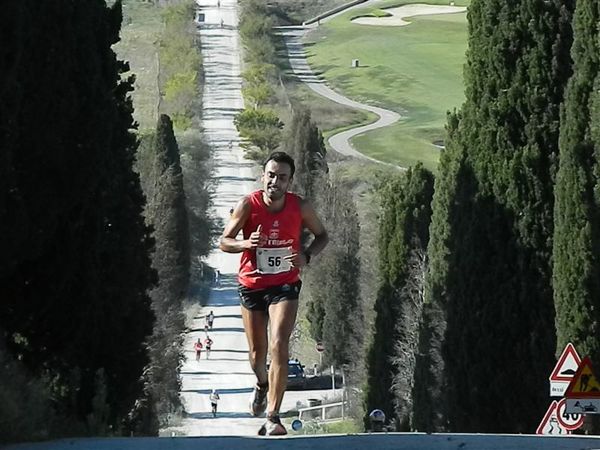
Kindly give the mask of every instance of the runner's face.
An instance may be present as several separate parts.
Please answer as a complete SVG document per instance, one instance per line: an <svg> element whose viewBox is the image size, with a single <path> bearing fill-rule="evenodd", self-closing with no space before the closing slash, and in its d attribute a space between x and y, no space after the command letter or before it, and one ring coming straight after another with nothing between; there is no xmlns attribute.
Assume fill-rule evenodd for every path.
<svg viewBox="0 0 600 450"><path fill-rule="evenodd" d="M270 160L265 167L263 175L263 183L264 191L271 200L279 200L285 195L292 180L291 171L291 167L286 163L280 163Z"/></svg>

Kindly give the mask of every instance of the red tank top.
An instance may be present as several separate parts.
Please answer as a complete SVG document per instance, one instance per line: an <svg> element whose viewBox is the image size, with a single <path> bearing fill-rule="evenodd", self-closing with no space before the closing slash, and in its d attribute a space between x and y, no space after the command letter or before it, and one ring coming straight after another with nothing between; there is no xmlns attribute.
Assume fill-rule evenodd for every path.
<svg viewBox="0 0 600 450"><path fill-rule="evenodd" d="M250 215L243 228L243 239L248 239L261 223L263 232L267 237L267 244L263 247L251 250L246 250L242 253L238 278L240 284L251 289L259 289L293 283L299 281L299 269L286 266L281 260L281 255L287 253L286 249L291 247L291 252L299 252L302 223L300 197L291 193L286 193L284 208L277 213L273 213L268 210L263 200L263 191L259 190L250 194L249 199L251 207Z"/></svg>

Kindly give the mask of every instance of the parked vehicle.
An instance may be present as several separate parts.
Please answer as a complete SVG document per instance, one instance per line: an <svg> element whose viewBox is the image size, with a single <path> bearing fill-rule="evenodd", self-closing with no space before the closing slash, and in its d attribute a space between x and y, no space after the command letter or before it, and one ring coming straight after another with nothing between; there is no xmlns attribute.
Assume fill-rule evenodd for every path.
<svg viewBox="0 0 600 450"><path fill-rule="evenodd" d="M293 388L304 389L306 386L306 375L304 369L305 366L300 363L297 359L290 359L288 362L288 373L287 388ZM267 365L267 371L270 367L270 361Z"/></svg>
<svg viewBox="0 0 600 450"><path fill-rule="evenodd" d="M304 366L300 364L299 360L288 360L288 379L287 384L288 388L292 387L304 389L306 382L306 376L304 370Z"/></svg>

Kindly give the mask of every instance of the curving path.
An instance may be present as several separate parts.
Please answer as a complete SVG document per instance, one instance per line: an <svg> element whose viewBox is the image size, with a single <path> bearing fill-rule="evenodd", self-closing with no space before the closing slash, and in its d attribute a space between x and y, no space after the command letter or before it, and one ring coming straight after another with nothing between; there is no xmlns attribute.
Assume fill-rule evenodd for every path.
<svg viewBox="0 0 600 450"><path fill-rule="evenodd" d="M391 125L402 117L396 112L354 101L328 87L322 79L315 75L307 61L302 40L307 32L319 26L319 22L326 22L350 10L374 5L381 2L381 0L369 0L349 7L309 25L284 27L276 27L277 33L283 36L287 48L290 65L296 77L316 93L337 103L354 108L372 112L379 117L375 122L343 131L329 137L328 142L333 149L342 154L403 169L402 167L383 162L365 155L357 151L350 142L353 137L380 128Z"/></svg>
<svg viewBox="0 0 600 450"><path fill-rule="evenodd" d="M381 108L357 102L346 97L330 88L318 77L314 74L306 59L302 39L307 30L313 26L306 27L280 27L278 33L284 37L288 53L288 58L294 74L312 90L318 94L340 104L375 113L379 118L375 122L354 128L335 134L327 140L334 150L342 154L368 160L378 163L387 164L358 152L352 145L350 141L353 137L394 123L399 120L401 116L395 112Z"/></svg>
<svg viewBox="0 0 600 450"><path fill-rule="evenodd" d="M306 59L302 39L308 29L313 28L313 26L305 27L280 27L278 33L284 37L288 53L288 58L294 74L312 90L318 94L340 104L371 112L377 115L378 119L372 123L347 130L329 137L328 142L334 150L342 154L372 161L378 163L391 165L362 154L353 147L350 141L355 136L380 128L388 126L398 121L401 116L396 112L357 102L346 97L327 86L324 81L314 74Z"/></svg>
<svg viewBox="0 0 600 450"><path fill-rule="evenodd" d="M290 65L297 78L318 94L340 104L375 113L379 118L373 123L346 130L331 136L328 141L332 148L342 154L396 167L401 169L405 168L380 161L358 152L351 143L352 138L370 131L391 125L401 118L399 114L393 111L357 102L346 97L329 88L321 78L314 74L307 61L302 40L308 31L318 26L319 22L326 22L352 9L377 5L381 0L370 0L366 2L354 5L309 25L286 27L277 27L278 33L283 36L287 48ZM393 14L392 18L385 18L388 22L382 19L370 18L358 19L369 25L390 24L397 26L405 25L410 23L400 20L403 18L424 15L462 12L467 8L457 7L439 7L422 4L406 5L390 10Z"/></svg>

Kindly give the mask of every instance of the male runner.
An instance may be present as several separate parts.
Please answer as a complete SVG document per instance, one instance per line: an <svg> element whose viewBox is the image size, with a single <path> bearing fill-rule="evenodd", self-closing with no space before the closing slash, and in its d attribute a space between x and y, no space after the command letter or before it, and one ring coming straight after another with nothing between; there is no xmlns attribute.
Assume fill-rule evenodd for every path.
<svg viewBox="0 0 600 450"><path fill-rule="evenodd" d="M326 231L309 202L288 191L293 179L295 168L293 159L285 152L275 152L268 157L263 168L263 188L246 196L239 201L224 230L219 247L228 253L242 253L238 277L244 327L249 346L249 357L251 366L257 378L250 410L256 417L267 410L267 420L259 431L260 435L282 435L287 433L279 418L279 411L287 384L289 349L289 339L295 323L300 289L299 269L303 267L326 246L328 239ZM301 234L303 229L308 229L314 236L312 243L305 249L301 249ZM267 326L270 319L271 367L267 374L266 363L268 345ZM236 240L239 230L243 230L243 240Z"/></svg>
<svg viewBox="0 0 600 450"><path fill-rule="evenodd" d="M208 314L206 318L208 326L212 330L215 316L213 311L211 310L209 314Z"/></svg>
<svg viewBox="0 0 600 450"><path fill-rule="evenodd" d="M216 418L218 401L220 400L219 392L215 389L213 389L209 397L209 399L211 403L211 410L214 418L215 416Z"/></svg>
<svg viewBox="0 0 600 450"><path fill-rule="evenodd" d="M207 359L209 359L213 342L213 340L207 335L205 340L204 343L206 349L206 353Z"/></svg>

